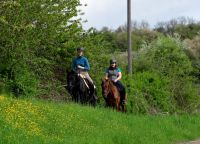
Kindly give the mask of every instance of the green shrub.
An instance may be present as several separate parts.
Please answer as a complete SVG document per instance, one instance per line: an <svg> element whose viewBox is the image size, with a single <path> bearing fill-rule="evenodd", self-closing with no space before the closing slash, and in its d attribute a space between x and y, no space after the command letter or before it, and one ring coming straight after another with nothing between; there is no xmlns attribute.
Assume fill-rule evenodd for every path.
<svg viewBox="0 0 200 144"><path fill-rule="evenodd" d="M169 81L165 78L160 77L160 75L156 73L148 72L139 72L135 74L134 74L132 78L127 78L126 83L127 90L128 94L129 107L131 112L138 113L152 113L167 112L171 112L171 113L175 111L175 106L173 97L169 94L171 94L169 90L168 85Z"/></svg>
<svg viewBox="0 0 200 144"><path fill-rule="evenodd" d="M162 37L157 40L149 45L143 45L143 47L136 57L134 61L134 72L136 82L136 86L133 86L132 95L134 92L140 93L137 95L142 95L144 98L144 93L147 95L145 99L150 106L156 109L160 109L161 111L176 112L186 111L189 112L194 111L194 109L198 107L200 103L200 99L197 95L197 91L194 85L194 79L191 75L193 71L193 68L191 62L187 56L184 51L185 47L181 41L177 38L167 37ZM150 78L150 75L154 81L154 83L149 84L144 78L147 72ZM152 102L155 98L156 102ZM149 108L148 104L146 107ZM140 91L138 92L138 87ZM149 79L147 76L147 80Z"/></svg>
<svg viewBox="0 0 200 144"><path fill-rule="evenodd" d="M36 96L38 92L38 82L39 82L31 71L26 68L20 67L18 68L16 68L14 72L13 70L13 77L11 79L7 79L5 82L6 86L4 87L7 88L10 92L16 96L22 95L27 97Z"/></svg>

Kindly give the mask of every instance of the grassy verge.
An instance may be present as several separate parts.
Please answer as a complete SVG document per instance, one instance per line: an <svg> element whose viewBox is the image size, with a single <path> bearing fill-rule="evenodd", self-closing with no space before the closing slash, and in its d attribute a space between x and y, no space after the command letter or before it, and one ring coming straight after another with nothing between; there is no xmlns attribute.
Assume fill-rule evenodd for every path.
<svg viewBox="0 0 200 144"><path fill-rule="evenodd" d="M56 103L33 100L17 100L2 96L0 96L0 144L11 143L60 143L67 144L65 143L84 144L101 144L103 143L110 144L164 144L173 143L195 139L200 137L200 116L194 115L170 116L166 116L130 115L119 113L108 109L85 107L87 106L80 106L76 104Z"/></svg>

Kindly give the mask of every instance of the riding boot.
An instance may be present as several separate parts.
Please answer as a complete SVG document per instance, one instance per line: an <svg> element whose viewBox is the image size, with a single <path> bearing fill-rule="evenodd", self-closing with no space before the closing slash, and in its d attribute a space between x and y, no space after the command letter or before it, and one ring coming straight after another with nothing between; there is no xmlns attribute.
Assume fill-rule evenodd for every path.
<svg viewBox="0 0 200 144"><path fill-rule="evenodd" d="M125 105L126 104L125 93L121 91L120 94L120 100L122 105Z"/></svg>
<svg viewBox="0 0 200 144"><path fill-rule="evenodd" d="M126 105L126 100L124 98L122 101L122 105Z"/></svg>

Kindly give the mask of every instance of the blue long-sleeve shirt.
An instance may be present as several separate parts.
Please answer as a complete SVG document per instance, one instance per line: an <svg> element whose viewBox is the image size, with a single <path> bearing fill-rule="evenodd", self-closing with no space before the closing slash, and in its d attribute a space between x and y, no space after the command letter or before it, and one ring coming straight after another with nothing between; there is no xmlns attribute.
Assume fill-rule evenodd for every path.
<svg viewBox="0 0 200 144"><path fill-rule="evenodd" d="M74 59L73 60L72 65L72 69L75 71L79 70L78 69L77 65L78 66L79 65L85 68L84 69L84 70L89 71L90 70L90 66L87 58L83 56L79 56Z"/></svg>

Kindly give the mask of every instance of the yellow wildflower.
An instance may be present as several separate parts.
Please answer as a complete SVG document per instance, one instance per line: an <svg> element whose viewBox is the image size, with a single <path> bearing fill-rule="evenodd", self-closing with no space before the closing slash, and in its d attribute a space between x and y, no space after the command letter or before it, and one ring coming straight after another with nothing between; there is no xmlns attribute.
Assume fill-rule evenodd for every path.
<svg viewBox="0 0 200 144"><path fill-rule="evenodd" d="M0 95L0 102L4 101L5 99L5 97Z"/></svg>

